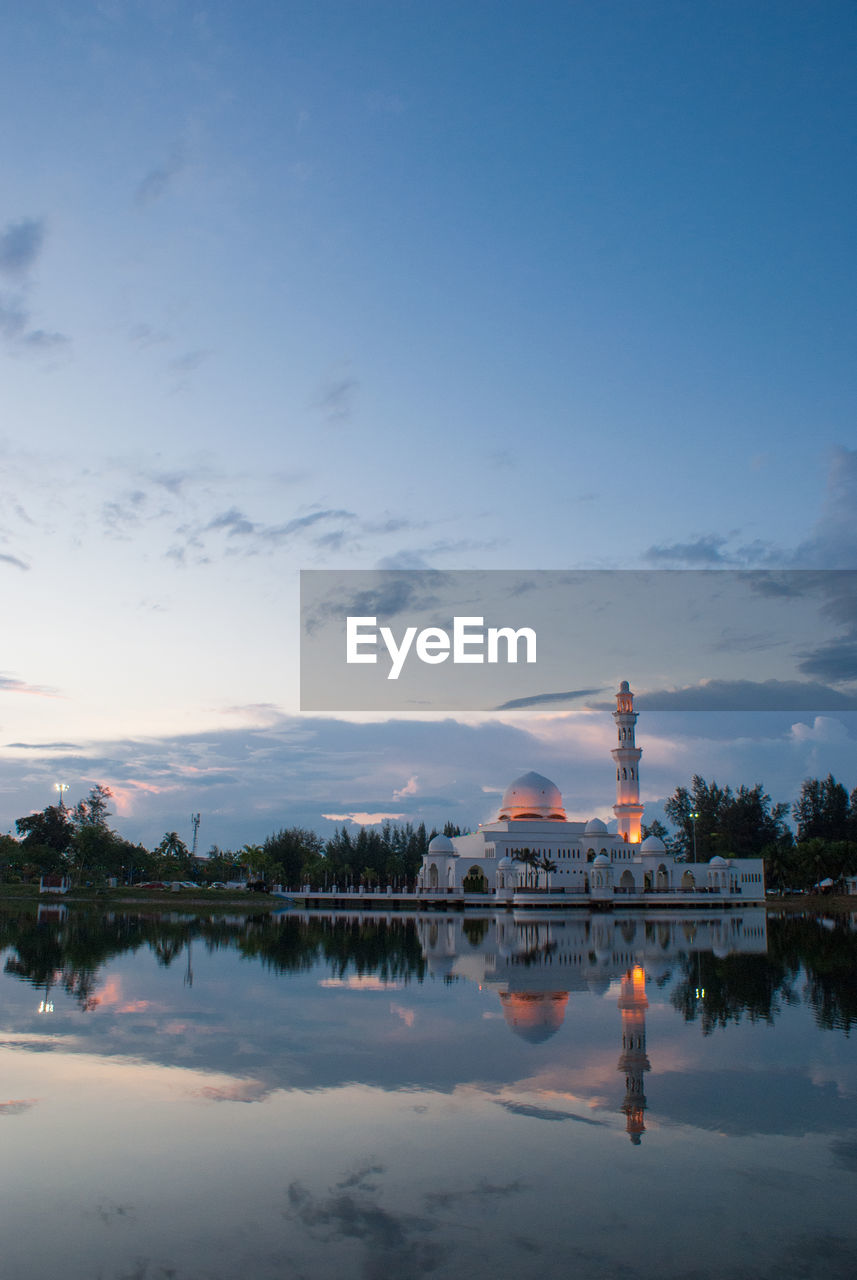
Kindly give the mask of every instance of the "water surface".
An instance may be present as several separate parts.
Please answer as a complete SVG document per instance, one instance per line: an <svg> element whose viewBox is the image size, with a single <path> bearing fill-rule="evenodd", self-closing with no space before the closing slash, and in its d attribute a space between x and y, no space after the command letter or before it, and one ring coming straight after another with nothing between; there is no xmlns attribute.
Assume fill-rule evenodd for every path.
<svg viewBox="0 0 857 1280"><path fill-rule="evenodd" d="M0 1130L7 1162L5 1276L96 1280L312 1276L375 1277L852 1277L857 1248L853 1206L857 1183L857 1066L851 1029L857 1017L857 936L847 922L765 919L764 911L593 915L318 915L293 912L251 919L41 910L0 914L3 949Z"/></svg>

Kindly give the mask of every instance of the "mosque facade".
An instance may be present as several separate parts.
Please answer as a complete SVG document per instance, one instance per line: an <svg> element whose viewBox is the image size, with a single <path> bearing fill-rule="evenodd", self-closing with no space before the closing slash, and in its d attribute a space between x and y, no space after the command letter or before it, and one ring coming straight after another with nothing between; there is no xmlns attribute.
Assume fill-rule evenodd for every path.
<svg viewBox="0 0 857 1280"><path fill-rule="evenodd" d="M680 862L657 836L642 837L639 766L642 753L635 740L637 714L628 681L622 681L616 697L617 706L613 714L618 739L611 753L616 773L615 834L597 817L581 822L568 820L559 788L547 778L533 771L520 776L506 789L496 821L480 825L476 832L456 837L434 836L418 874L420 893L448 895L488 894L497 900L519 902L530 895L551 898L551 905L591 902L606 905L630 905L648 901L694 901L697 894L713 896L722 903L765 901L764 866L761 859L715 857L705 864Z"/></svg>

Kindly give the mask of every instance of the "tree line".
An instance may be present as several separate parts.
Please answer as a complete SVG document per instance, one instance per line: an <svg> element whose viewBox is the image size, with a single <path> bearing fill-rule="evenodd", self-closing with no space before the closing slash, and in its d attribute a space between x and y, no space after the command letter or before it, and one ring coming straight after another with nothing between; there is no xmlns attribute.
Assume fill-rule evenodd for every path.
<svg viewBox="0 0 857 1280"><path fill-rule="evenodd" d="M436 830L428 831L424 823L399 825L386 821L379 830L363 827L354 835L344 826L326 841L311 830L295 826L274 831L260 844L246 844L238 850L224 850L214 844L205 856L195 858L177 832L167 832L153 850L127 840L109 825L111 789L98 783L73 809L60 803L15 820L17 836L0 835L0 878L8 883L27 883L49 874L67 875L74 884L101 885L111 878L124 885L158 881L192 881L203 885L249 877L295 890L308 883L312 888L391 885L400 889L413 888L423 857ZM448 822L442 832L450 836L462 834L460 828Z"/></svg>
<svg viewBox="0 0 857 1280"><path fill-rule="evenodd" d="M768 888L808 890L826 880L841 882L844 877L857 874L857 787L851 793L829 773L825 779L809 778L803 782L799 798L793 804L773 802L761 784L730 789L694 774L690 787L679 786L663 807L675 830L672 834L657 821L643 831L663 838L669 851L688 861L708 861L713 855L764 858ZM794 830L787 823L791 816Z"/></svg>
<svg viewBox="0 0 857 1280"><path fill-rule="evenodd" d="M127 840L109 825L111 790L99 783L72 809L60 803L16 819L17 837L0 834L0 877L7 882L29 882L51 872L70 876L74 884L100 884L113 877L122 884L184 880L202 884L250 877L296 890L308 884L312 889L389 886L412 890L435 829L428 830L423 822L362 827L355 834L344 825L326 840L311 830L292 825L273 832L260 844L247 844L234 851L212 846L204 858L194 858L177 832L167 832L153 850ZM836 883L857 874L857 787L851 793L829 773L825 779L807 778L795 803L774 802L761 783L734 789L694 774L689 786L679 786L663 805L673 831L657 820L642 829L644 837L653 834L664 840L668 851L681 860L706 862L715 855L764 858L768 888L806 890L828 879ZM516 851L527 872L537 873L537 856L527 849ZM447 821L442 832L450 837L462 834L459 827Z"/></svg>

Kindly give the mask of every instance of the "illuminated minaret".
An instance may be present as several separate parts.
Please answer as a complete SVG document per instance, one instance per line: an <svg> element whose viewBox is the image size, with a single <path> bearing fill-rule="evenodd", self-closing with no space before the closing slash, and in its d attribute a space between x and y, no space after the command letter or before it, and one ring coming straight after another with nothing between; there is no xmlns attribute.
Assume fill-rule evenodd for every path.
<svg viewBox="0 0 857 1280"><path fill-rule="evenodd" d="M617 1069L625 1073L626 1093L621 1109L626 1115L626 1130L633 1145L639 1145L645 1128L644 1115L647 1106L644 1090L644 1072L651 1068L646 1053L646 1033L645 1020L648 1001L645 992L645 973L642 967L636 966L625 973L621 981L621 992L618 1006L622 1014L622 1050Z"/></svg>
<svg viewBox="0 0 857 1280"><path fill-rule="evenodd" d="M643 807L639 801L639 764L641 749L635 746L635 724L638 717L633 708L633 695L627 681L622 681L617 696L617 709L613 714L618 733L618 747L611 752L617 770L617 801L613 808L618 821L618 832L623 839L630 842L639 843L641 839L641 822Z"/></svg>

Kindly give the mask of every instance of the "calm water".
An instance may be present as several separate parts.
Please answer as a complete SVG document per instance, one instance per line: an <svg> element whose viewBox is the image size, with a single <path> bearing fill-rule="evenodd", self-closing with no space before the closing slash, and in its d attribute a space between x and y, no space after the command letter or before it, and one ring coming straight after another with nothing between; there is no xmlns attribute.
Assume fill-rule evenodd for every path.
<svg viewBox="0 0 857 1280"><path fill-rule="evenodd" d="M134 1280L282 1277L666 1277L850 1277L857 1273L857 1055L857 934L846 923L766 920L762 911L718 915L512 916L283 916L213 921L177 914L96 916L71 910L60 919L23 911L0 914L3 969L0 1122L5 1160L3 1277Z"/></svg>

